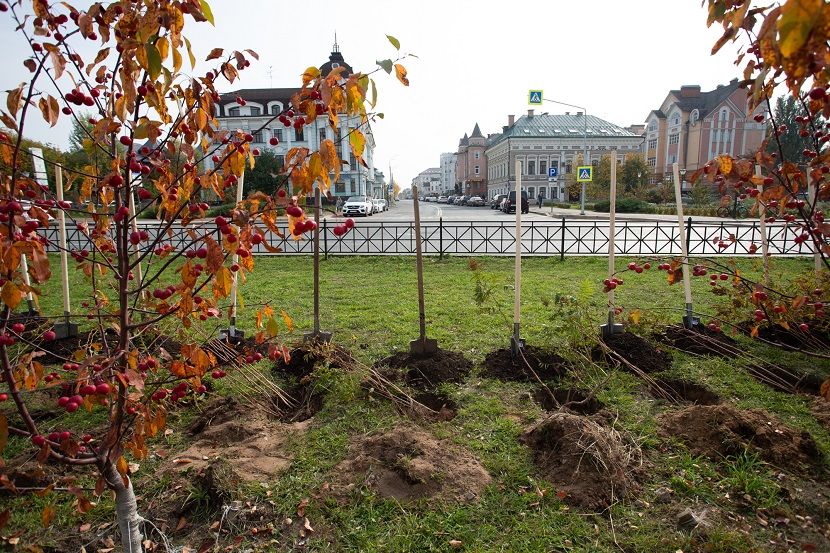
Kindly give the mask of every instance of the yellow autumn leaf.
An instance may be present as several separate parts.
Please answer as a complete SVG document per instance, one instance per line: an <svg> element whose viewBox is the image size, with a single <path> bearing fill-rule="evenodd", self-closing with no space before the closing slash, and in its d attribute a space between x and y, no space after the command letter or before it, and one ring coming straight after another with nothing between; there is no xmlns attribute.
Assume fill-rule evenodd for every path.
<svg viewBox="0 0 830 553"><path fill-rule="evenodd" d="M214 297L219 298L226 297L230 294L233 282L233 275L229 268L222 266L216 273L214 279L213 287Z"/></svg>
<svg viewBox="0 0 830 553"><path fill-rule="evenodd" d="M641 312L639 309L635 309L629 313L629 319L633 322L631 323L637 324L640 322L641 316Z"/></svg>
<svg viewBox="0 0 830 553"><path fill-rule="evenodd" d="M291 318L285 310L281 310L280 313L287 328L289 332L291 332L293 328L293 322Z"/></svg>
<svg viewBox="0 0 830 553"><path fill-rule="evenodd" d="M349 140L351 146L355 157L357 158L361 158L364 151L365 145L365 137L361 131L355 128L350 135Z"/></svg>
<svg viewBox="0 0 830 553"><path fill-rule="evenodd" d="M17 286L11 281L6 281L0 293L3 301L9 308L13 310L18 306L22 299L23 295Z"/></svg>
<svg viewBox="0 0 830 553"><path fill-rule="evenodd" d="M720 169L723 174L727 175L731 172L732 168L732 158L728 155L720 155L718 157Z"/></svg>
<svg viewBox="0 0 830 553"><path fill-rule="evenodd" d="M816 24L822 21L821 13L824 8L824 0L788 0L781 8L781 17L777 24L780 38L779 47L783 57L790 57L801 49L807 41Z"/></svg>
<svg viewBox="0 0 830 553"><path fill-rule="evenodd" d="M307 85L313 80L320 76L320 72L318 68L311 66L304 71L302 75L303 86Z"/></svg>
<svg viewBox="0 0 830 553"><path fill-rule="evenodd" d="M279 332L279 327L277 322L274 317L270 317L266 324L266 329L268 332L270 337L275 337Z"/></svg>
<svg viewBox="0 0 830 553"><path fill-rule="evenodd" d="M409 86L409 81L407 77L407 72L403 65L399 64L395 64L394 66L397 78L405 86Z"/></svg>
<svg viewBox="0 0 830 553"><path fill-rule="evenodd" d="M41 517L42 524L44 528L49 527L55 516L56 512L55 508L52 504L47 504L44 508L42 512Z"/></svg>

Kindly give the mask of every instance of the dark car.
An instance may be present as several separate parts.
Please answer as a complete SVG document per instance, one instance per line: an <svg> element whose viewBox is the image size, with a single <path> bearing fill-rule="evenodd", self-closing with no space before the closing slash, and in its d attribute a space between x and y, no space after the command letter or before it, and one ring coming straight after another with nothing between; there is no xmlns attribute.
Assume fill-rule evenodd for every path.
<svg viewBox="0 0 830 553"><path fill-rule="evenodd" d="M502 200L508 196L505 194L500 194L498 195L497 195L491 200L490 205L491 209L500 209L501 207Z"/></svg>
<svg viewBox="0 0 830 553"><path fill-rule="evenodd" d="M505 213L515 213L516 205L516 192L512 190L502 204L502 211ZM523 191L521 193L521 213L529 213L529 204L527 192Z"/></svg>
<svg viewBox="0 0 830 553"><path fill-rule="evenodd" d="M463 195L456 201L456 205L466 205L467 201L467 200L471 197L467 195Z"/></svg>

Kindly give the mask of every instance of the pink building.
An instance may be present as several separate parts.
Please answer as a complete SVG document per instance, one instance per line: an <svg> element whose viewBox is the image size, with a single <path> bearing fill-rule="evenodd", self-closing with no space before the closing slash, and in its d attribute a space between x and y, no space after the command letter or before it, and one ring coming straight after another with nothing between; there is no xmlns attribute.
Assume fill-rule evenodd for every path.
<svg viewBox="0 0 830 553"><path fill-rule="evenodd" d="M465 134L459 143L459 147L456 156L455 176L456 186L456 192L465 195L487 198L487 159L485 155L487 140L482 134L478 124L476 123L472 133L469 137Z"/></svg>

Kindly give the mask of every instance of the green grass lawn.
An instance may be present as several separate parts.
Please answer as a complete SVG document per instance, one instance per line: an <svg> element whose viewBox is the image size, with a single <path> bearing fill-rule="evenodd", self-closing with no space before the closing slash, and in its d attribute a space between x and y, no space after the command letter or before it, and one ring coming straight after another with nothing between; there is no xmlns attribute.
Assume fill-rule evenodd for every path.
<svg viewBox="0 0 830 553"><path fill-rule="evenodd" d="M673 366L662 377L680 377L698 382L738 407L763 409L815 438L824 460L812 483L803 474L778 477L784 467L774 467L750 454L718 461L694 456L680 443L657 436L658 415L674 407L649 398L639 377L589 361L580 354L595 344L607 308L601 282L608 271L605 258L525 259L522 280L522 335L529 345L551 348L576 363L563 383L597 391L597 398L615 415L614 427L634 437L644 450L647 474L641 492L600 515L575 508L556 496L554 487L539 477L527 448L517 440L525 428L545 413L529 396L534 384L500 381L482 376L481 364L488 352L508 346L512 329L513 261L508 258L475 258L478 269L472 272L468 258L427 259L424 266L427 330L442 348L462 352L477 366L463 383L443 385L441 389L459 405L458 416L450 421L422 424L429 432L476 455L493 481L472 503L439 505L428 501L402 503L367 493L356 493L350 502L335 501L320 492L356 437L394 428L402 419L388 401L364 393L359 374L322 371L319 382L327 397L323 409L285 446L293 459L290 467L271 481L233 489L233 497L262 506L277 532L264 538L240 531L244 544L256 550L365 551L671 551L787 551L771 543L779 530L756 522L774 517L818 516L786 490L810 488L828 492L824 473L830 466L830 432L811 414L812 398L775 391L742 371L748 360L711 358L672 352ZM410 257L332 257L321 263L321 325L362 363L370 365L408 346L418 333L415 259ZM309 257L262 257L241 290L245 302L238 321L247 332L253 332L255 307L265 302L290 314L296 328L279 336L290 344L312 327L312 269ZM617 289L617 304L625 307L621 320L634 310L642 311L636 330L642 335L682 317L683 286L668 286L665 274L654 269L639 275L624 273L625 284ZM30 495L0 498L14 509L8 530L22 529L30 540L55 545L58 530L72 533L86 519L71 510L71 499L53 497L62 505L53 528L41 529L38 513L44 500ZM747 353L796 370L830 376L830 361L769 347L745 337L737 338ZM170 412L171 434L154 440L151 451L161 447L173 456L189 444L183 429L201 412L199 405ZM151 476L165 464L154 456L142 462L136 489L144 502L171 492L169 480ZM278 530L303 498L312 498L306 513L316 530L306 542L293 530ZM787 282L811 273L811 260L777 259L773 261L773 281ZM706 277L694 279L695 311L712 314L726 299L712 294ZM677 531L674 518L683 506L707 512L707 525L692 532ZM45 288L40 303L44 313L59 313L61 302L57 277ZM757 278L761 269L757 260L738 260L738 267L747 278ZM112 518L111 503L103 500L93 513L96 524ZM191 533L168 530L176 544L198 548ZM76 305L89 285L73 273L72 288ZM217 383L217 395L237 393L231 379ZM263 361L258 367L280 385L287 383ZM656 497L659 488L670 488L674 500L662 504ZM6 454L25 451L21 440L12 437ZM222 513L204 513L203 533ZM827 530L827 516L814 524L813 533ZM67 422L61 415L48 424L57 429ZM235 544L233 534L220 538L219 545ZM806 543L815 536L806 532L795 537ZM747 319L749 312L735 314L737 320ZM618 266L624 268L630 259L619 259Z"/></svg>

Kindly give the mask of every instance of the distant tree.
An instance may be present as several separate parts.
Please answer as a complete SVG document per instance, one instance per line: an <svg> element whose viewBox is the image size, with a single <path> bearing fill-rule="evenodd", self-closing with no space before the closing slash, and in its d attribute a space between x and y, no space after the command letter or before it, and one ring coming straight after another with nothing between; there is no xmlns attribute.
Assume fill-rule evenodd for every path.
<svg viewBox="0 0 830 553"><path fill-rule="evenodd" d="M712 190L710 186L704 182L698 181L693 184L690 190L689 196L693 206L700 207L707 205L712 202L713 198Z"/></svg>
<svg viewBox="0 0 830 553"><path fill-rule="evenodd" d="M651 168L647 165L645 160L641 154L633 154L628 156L624 163L618 176L618 183L623 184L622 188L626 194L635 194L640 190L648 186L652 173Z"/></svg>
<svg viewBox="0 0 830 553"><path fill-rule="evenodd" d="M271 150L264 150L256 158L255 166L252 168L247 168L245 172L245 186L248 191L259 191L268 194L273 194L278 189L287 185L288 179L286 175L280 174L283 167L283 160Z"/></svg>
<svg viewBox="0 0 830 553"><path fill-rule="evenodd" d="M768 132L769 140L767 146L767 151L778 155L789 161L799 164L804 164L809 161L804 158L803 151L811 149L813 145L813 137L809 135L802 136L803 124L797 119L809 118L803 106L792 95L778 96L775 102L773 117L776 127L783 131L779 136L782 151L780 153L778 144L772 136L774 130L771 126ZM818 114L813 117L813 122L817 128L824 122Z"/></svg>

